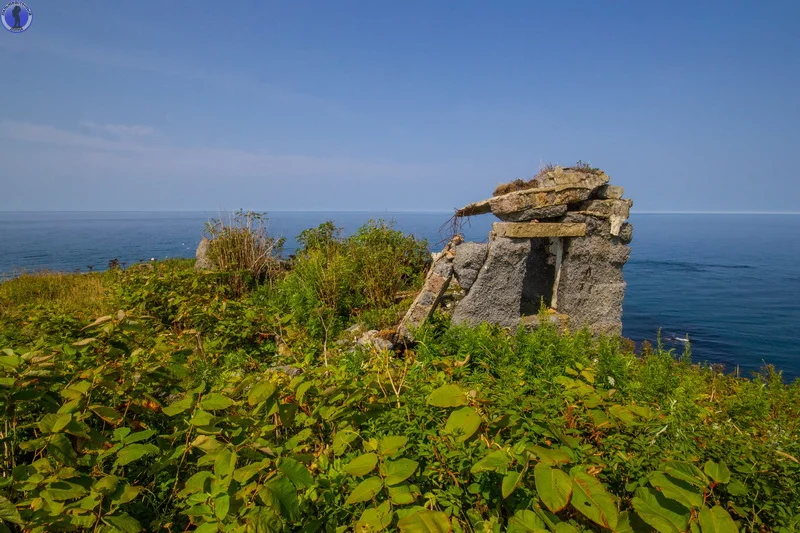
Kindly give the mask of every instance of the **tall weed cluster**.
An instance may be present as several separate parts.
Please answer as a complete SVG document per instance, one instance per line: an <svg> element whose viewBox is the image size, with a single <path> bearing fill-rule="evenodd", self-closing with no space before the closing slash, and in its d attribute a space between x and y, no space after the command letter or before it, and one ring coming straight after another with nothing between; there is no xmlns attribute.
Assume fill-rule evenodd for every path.
<svg viewBox="0 0 800 533"><path fill-rule="evenodd" d="M206 225L205 231L210 240L208 251L208 259L218 271L227 273L230 277L231 286L240 294L255 284L263 281L278 269L278 262L284 241L282 238L275 238L269 235L266 214L240 210L231 214L210 221Z"/></svg>

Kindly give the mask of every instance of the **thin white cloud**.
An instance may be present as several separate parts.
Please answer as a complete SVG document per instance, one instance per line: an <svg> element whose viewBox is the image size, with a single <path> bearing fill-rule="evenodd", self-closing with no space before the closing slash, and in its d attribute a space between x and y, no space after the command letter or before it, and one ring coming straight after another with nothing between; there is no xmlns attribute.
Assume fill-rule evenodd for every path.
<svg viewBox="0 0 800 533"><path fill-rule="evenodd" d="M88 130L112 135L118 137L135 137L151 135L154 133L155 129L149 126L139 125L104 124L98 124L93 122L83 121L80 125Z"/></svg>
<svg viewBox="0 0 800 533"><path fill-rule="evenodd" d="M178 178L189 175L197 177L263 177L270 176L316 178L341 178L349 181L368 180L409 179L440 176L454 170L449 165L425 163L403 162L347 157L329 157L295 154L274 154L237 149L224 149L209 147L181 147L149 140L149 135L111 139L63 129L50 125L0 120L0 137L29 144L29 149L37 154L37 159L48 159L51 152L70 150L70 159L52 158L73 165L86 165L80 170L109 172L116 169L117 173L127 175L133 170L138 174L147 173Z"/></svg>

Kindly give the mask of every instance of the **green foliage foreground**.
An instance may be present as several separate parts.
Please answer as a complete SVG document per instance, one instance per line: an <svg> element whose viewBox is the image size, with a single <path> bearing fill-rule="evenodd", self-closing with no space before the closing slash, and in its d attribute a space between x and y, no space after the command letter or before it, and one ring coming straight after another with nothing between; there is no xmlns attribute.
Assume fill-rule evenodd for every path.
<svg viewBox="0 0 800 533"><path fill-rule="evenodd" d="M421 332L415 349L396 354L353 343L344 327L366 321L378 328L394 321L407 303L398 305L373 282L381 274L395 291L417 287L423 270L415 243L378 224L347 240L325 226L304 234L305 246L288 272L243 294L231 289L224 272L196 273L189 261L143 266L103 273L109 305L122 310L89 322L43 301L0 313L0 398L3 456L0 496L0 531L99 531L491 531L797 531L800 527L800 384L784 385L771 368L750 380L724 375L656 347L636 357L625 342L541 329L513 335L493 327L458 328L439 316ZM369 273L392 256L371 257L363 252L382 248L404 251L409 260ZM302 366L303 373L293 378L274 366Z"/></svg>

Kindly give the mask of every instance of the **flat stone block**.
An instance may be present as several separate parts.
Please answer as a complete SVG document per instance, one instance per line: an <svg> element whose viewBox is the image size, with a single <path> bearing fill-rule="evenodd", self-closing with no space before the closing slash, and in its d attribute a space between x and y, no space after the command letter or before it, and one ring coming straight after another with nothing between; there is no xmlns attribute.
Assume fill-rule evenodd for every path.
<svg viewBox="0 0 800 533"><path fill-rule="evenodd" d="M621 199L624 193L624 188L620 186L612 185L608 184L598 188L594 196L600 199Z"/></svg>
<svg viewBox="0 0 800 533"><path fill-rule="evenodd" d="M493 224L493 232L496 237L519 238L534 238L557 237L581 237L586 235L586 223L524 223L501 222Z"/></svg>

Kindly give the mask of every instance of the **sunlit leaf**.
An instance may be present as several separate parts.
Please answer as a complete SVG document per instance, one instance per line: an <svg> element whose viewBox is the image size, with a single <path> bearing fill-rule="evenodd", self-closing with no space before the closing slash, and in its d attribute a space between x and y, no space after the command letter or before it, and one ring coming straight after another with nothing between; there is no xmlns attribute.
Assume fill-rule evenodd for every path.
<svg viewBox="0 0 800 533"><path fill-rule="evenodd" d="M376 476L373 476L362 481L352 492L347 499L345 503L349 504L367 501L372 499L383 487L383 482L381 478Z"/></svg>
<svg viewBox="0 0 800 533"><path fill-rule="evenodd" d="M358 476L362 476L372 472L377 464L378 458L375 453L370 452L362 455L354 459L343 468L345 472L351 475Z"/></svg>
<svg viewBox="0 0 800 533"><path fill-rule="evenodd" d="M618 510L612 496L596 478L577 468L573 468L570 472L573 484L572 506L580 512L601 526L614 529L618 521Z"/></svg>
<svg viewBox="0 0 800 533"><path fill-rule="evenodd" d="M569 475L559 469L551 467L540 461L534 468L534 479L537 492L542 501L551 512L556 513L562 510L568 504L573 488L573 482Z"/></svg>
<svg viewBox="0 0 800 533"><path fill-rule="evenodd" d="M698 516L700 525L703 533L737 533L738 529L730 515L723 507L717 505L710 509L705 506L701 508Z"/></svg>
<svg viewBox="0 0 800 533"><path fill-rule="evenodd" d="M427 399L427 404L438 407L458 407L466 404L467 402L464 390L460 386L453 384L449 384L438 388L431 393Z"/></svg>
<svg viewBox="0 0 800 533"><path fill-rule="evenodd" d="M455 436L457 441L462 442L470 438L479 428L481 424L481 418L479 413L472 407L463 407L452 412L448 418L444 430L447 433Z"/></svg>
<svg viewBox="0 0 800 533"><path fill-rule="evenodd" d="M398 521L397 526L401 532L408 533L450 533L452 529L449 519L446 514L440 511L421 510L402 518Z"/></svg>

